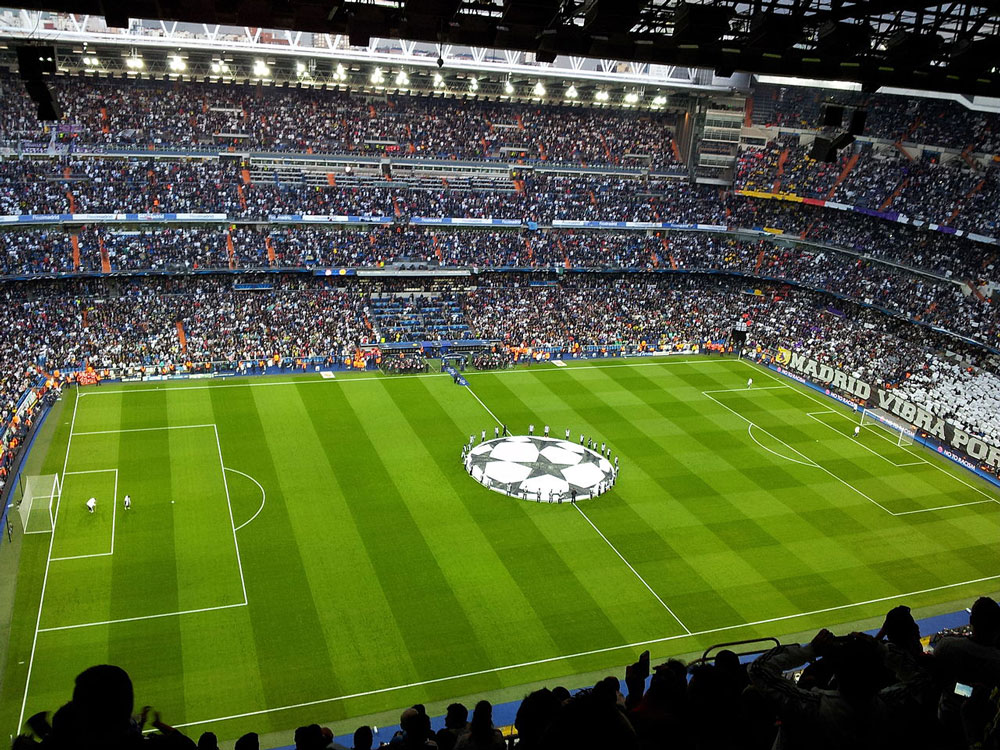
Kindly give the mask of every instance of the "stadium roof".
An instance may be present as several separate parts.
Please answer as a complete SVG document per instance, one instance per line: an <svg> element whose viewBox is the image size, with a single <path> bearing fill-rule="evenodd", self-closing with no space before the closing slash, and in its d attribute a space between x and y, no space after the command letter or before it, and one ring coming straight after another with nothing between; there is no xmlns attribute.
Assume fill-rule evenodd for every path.
<svg viewBox="0 0 1000 750"><path fill-rule="evenodd" d="M435 44L531 53L533 61L549 65L559 56L649 63L677 68L714 70L721 79L741 71L821 79L858 81L872 90L885 86L992 96L1000 95L1000 9L994 4L941 3L932 4L894 0L760 0L750 3L725 1L686 3L675 0L310 0L256 0L200 2L174 0L27 0L23 7L103 16L110 26L128 27L132 17L343 35L353 47L368 47L373 39L405 39Z"/></svg>

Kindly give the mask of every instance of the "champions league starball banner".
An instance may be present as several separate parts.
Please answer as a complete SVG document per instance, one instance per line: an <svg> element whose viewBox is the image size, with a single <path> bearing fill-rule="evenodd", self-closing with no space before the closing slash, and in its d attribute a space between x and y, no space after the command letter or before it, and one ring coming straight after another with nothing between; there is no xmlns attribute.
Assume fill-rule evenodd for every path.
<svg viewBox="0 0 1000 750"><path fill-rule="evenodd" d="M879 408L898 417L919 432L925 433L946 447L950 447L993 469L1000 469L1000 448L968 433L958 427L903 398L895 391L884 389L852 376L827 364L820 363L786 347L778 347L774 363L778 371L797 379L804 379L824 386L835 392L830 394L852 396L867 403L868 408Z"/></svg>

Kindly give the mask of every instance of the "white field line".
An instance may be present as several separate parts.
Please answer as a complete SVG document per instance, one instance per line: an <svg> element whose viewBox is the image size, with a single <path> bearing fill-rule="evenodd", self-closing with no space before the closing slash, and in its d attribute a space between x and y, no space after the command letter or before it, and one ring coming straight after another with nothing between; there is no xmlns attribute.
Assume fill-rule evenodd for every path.
<svg viewBox="0 0 1000 750"><path fill-rule="evenodd" d="M139 616L83 623L42 628L37 632L50 632L70 630L100 626L162 618L221 610L230 609L248 606L246 602L229 604L181 611L176 611Z"/></svg>
<svg viewBox="0 0 1000 750"><path fill-rule="evenodd" d="M253 516L235 529L237 531L243 528L253 521L260 513L263 509L266 501L266 493L262 485L253 477L241 471L232 468L224 467L224 471L230 471L245 477L258 486L262 494L262 498L260 506Z"/></svg>
<svg viewBox="0 0 1000 750"><path fill-rule="evenodd" d="M209 385L167 387L154 387L114 390L103 388L85 392L79 396L94 396L129 393L199 390L206 390L210 388L237 388L252 387L256 388L292 385L319 384L341 384L379 380L385 381L388 376L393 380L416 378L441 378L448 373L422 373L407 375L353 377L341 379L302 379L287 381L228 383L221 379ZM735 362L731 357L722 359L657 361L651 362L632 362L625 359L622 364L608 365L589 365L581 369L606 369L614 367L638 367L682 365L699 365ZM539 365L517 369L490 371L482 371L477 374L500 375L510 375L522 373L566 372L563 368L553 367L544 367Z"/></svg>
<svg viewBox="0 0 1000 750"><path fill-rule="evenodd" d="M232 527L234 544L238 566L240 573L241 584L243 595L243 603L245 606L248 602L246 586L236 531L226 473L226 468L224 464L217 426L213 425L214 430L226 496L230 519Z"/></svg>
<svg viewBox="0 0 1000 750"><path fill-rule="evenodd" d="M292 710L403 690L484 675L511 671L528 667L623 650L640 648L668 642L791 620L799 618L902 599L927 593L931 593L1000 579L1000 575L986 577L857 602L755 621L602 648L458 674L338 696L191 722L181 723L173 726L181 728L264 715L280 711Z"/></svg>
<svg viewBox="0 0 1000 750"><path fill-rule="evenodd" d="M621 553L607 538L578 505L573 505L580 514L635 576L660 604L681 627L687 634L691 634L691 630L680 619Z"/></svg>
<svg viewBox="0 0 1000 750"><path fill-rule="evenodd" d="M466 386L467 389L492 418L496 421L499 426L504 426L502 422L498 418L472 389L471 386Z"/></svg>
<svg viewBox="0 0 1000 750"><path fill-rule="evenodd" d="M56 500L56 508L53 521L42 584L31 650L29 658L23 697L18 722L18 731L23 726L30 682L36 650L41 617L51 562L60 502L61 498ZM62 473L66 473L77 412L80 400L79 390L77 390L67 443Z"/></svg>
<svg viewBox="0 0 1000 750"><path fill-rule="evenodd" d="M927 460L918 454L909 446L902 449L937 470L995 503L1000 504L1000 499L967 481L960 476L947 470L935 461ZM754 371L765 375L776 382L780 382L778 377L769 370L744 359L737 360ZM828 409L833 404L821 400L814 396L805 389L794 388L795 391Z"/></svg>
<svg viewBox="0 0 1000 750"><path fill-rule="evenodd" d="M779 453L766 446L754 437L753 433L753 429L756 425L749 423L748 426L748 435L760 448L782 459L812 468L818 468L817 464L811 460L807 462L788 456Z"/></svg>
<svg viewBox="0 0 1000 750"><path fill-rule="evenodd" d="M784 384L786 385L770 386L760 386L751 388L743 387L723 389L712 389L701 392L705 394L712 393L739 392L750 391L770 390L791 389L790 385Z"/></svg>
<svg viewBox="0 0 1000 750"><path fill-rule="evenodd" d="M624 563L640 582L653 596L659 603L670 615L686 632L690 633L689 629L655 591L582 510L575 504L577 510L594 530ZM491 415L498 425L503 426L503 424L482 400L478 396L469 386L469 390L484 409Z"/></svg>
<svg viewBox="0 0 1000 750"><path fill-rule="evenodd" d="M63 476L72 475L102 473L114 473L114 482L112 510L112 522L110 551L106 552L67 556L57 557L51 558L51 561L60 561L91 558L113 556L115 543L115 529L118 487L118 469L105 469L98 470L75 472L67 472Z"/></svg>
<svg viewBox="0 0 1000 750"><path fill-rule="evenodd" d="M180 425L119 429L92 431L82 431L73 434L76 436L128 433L138 432L159 431L181 429L190 429L215 427L214 423L202 424Z"/></svg>
<svg viewBox="0 0 1000 750"><path fill-rule="evenodd" d="M976 500L978 501L973 501L948 505L938 506L930 508L924 508L907 511L896 512L894 515L901 516L944 510L981 504L984 504L992 502L991 500Z"/></svg>
<svg viewBox="0 0 1000 750"><path fill-rule="evenodd" d="M859 446L895 467L899 468L919 465L928 462L921 460L913 462L896 462L874 450L866 445L860 440L856 440L849 434L842 431L818 418L816 414L838 414L838 412L830 411L825 412L809 412L805 414L812 419L843 437L851 440ZM845 414L840 416L847 418ZM880 437L877 433L873 433Z"/></svg>
<svg viewBox="0 0 1000 750"><path fill-rule="evenodd" d="M896 514L828 469L819 464L787 443L777 438L766 430L757 425L749 419L709 394L703 392L706 397L714 401L728 411L747 423L752 427L755 427L776 441L784 445L807 461L811 461L814 467L824 472L888 514L895 516Z"/></svg>

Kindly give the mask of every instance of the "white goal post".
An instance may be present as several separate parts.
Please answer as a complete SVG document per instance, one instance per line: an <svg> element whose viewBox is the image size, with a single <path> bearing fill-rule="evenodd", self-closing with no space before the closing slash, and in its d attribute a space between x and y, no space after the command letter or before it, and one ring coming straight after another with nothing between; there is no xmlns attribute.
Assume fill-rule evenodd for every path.
<svg viewBox="0 0 1000 750"><path fill-rule="evenodd" d="M53 530L55 519L55 511L61 492L61 482L59 476L55 474L29 476L23 480L21 494L17 504L17 509L21 518L23 532L27 534L36 533L47 533Z"/></svg>
<svg viewBox="0 0 1000 750"><path fill-rule="evenodd" d="M875 426L890 434L894 443L899 446L908 446L913 444L915 435L913 427L897 417L881 409L870 409L866 408L862 410L860 425L864 427Z"/></svg>

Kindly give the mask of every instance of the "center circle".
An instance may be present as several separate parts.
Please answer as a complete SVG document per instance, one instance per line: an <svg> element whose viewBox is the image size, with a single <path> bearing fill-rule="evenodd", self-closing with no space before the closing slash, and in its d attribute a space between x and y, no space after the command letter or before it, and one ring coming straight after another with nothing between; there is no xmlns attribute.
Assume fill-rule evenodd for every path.
<svg viewBox="0 0 1000 750"><path fill-rule="evenodd" d="M597 497L611 489L617 477L617 469L608 457L584 445L557 438L536 436L514 435L485 441L464 452L464 462L467 473L475 480L492 491L534 502L562 503Z"/></svg>

